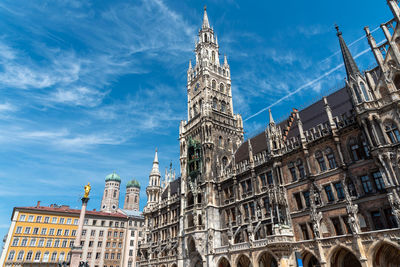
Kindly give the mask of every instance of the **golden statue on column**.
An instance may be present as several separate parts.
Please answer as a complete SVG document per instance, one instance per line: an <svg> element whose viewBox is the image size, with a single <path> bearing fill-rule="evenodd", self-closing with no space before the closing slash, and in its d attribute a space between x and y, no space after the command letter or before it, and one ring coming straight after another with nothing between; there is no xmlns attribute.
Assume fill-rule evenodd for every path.
<svg viewBox="0 0 400 267"><path fill-rule="evenodd" d="M91 188L90 183L88 183L88 184L84 186L84 190L85 192L83 198L88 198L89 196L89 195Z"/></svg>

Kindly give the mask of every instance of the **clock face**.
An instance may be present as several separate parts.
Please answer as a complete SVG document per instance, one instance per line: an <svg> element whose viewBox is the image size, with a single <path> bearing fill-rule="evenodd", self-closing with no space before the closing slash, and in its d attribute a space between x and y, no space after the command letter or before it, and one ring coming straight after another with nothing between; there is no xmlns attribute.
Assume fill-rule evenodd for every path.
<svg viewBox="0 0 400 267"><path fill-rule="evenodd" d="M200 85L199 83L196 83L194 90L197 91L199 89Z"/></svg>

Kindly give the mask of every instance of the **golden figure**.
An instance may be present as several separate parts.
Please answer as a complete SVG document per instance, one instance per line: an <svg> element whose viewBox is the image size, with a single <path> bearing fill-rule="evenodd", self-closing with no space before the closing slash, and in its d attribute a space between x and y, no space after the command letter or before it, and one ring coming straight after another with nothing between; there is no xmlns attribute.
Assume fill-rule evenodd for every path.
<svg viewBox="0 0 400 267"><path fill-rule="evenodd" d="M84 186L84 190L85 192L83 197L86 198L90 197L89 196L89 195L91 188L90 183L88 183L88 184Z"/></svg>

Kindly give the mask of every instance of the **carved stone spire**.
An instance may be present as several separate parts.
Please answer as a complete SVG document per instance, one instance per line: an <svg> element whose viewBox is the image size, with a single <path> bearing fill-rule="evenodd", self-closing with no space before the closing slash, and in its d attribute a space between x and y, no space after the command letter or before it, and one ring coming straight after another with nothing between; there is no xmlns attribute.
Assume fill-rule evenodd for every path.
<svg viewBox="0 0 400 267"><path fill-rule="evenodd" d="M339 39L340 46L347 75L348 79L350 81L350 77L360 73L360 72L357 65L348 48L343 38L342 33L339 29L340 28L336 25L335 27L337 31L337 35Z"/></svg>
<svg viewBox="0 0 400 267"><path fill-rule="evenodd" d="M206 9L206 6L204 6L204 11L203 22L202 27L203 29L208 28L210 28L208 17Z"/></svg>

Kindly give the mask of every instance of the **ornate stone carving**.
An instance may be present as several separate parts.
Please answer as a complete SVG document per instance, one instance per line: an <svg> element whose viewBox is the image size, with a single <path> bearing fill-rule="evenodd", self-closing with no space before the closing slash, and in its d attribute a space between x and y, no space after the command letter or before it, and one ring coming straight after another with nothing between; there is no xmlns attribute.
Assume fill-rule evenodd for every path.
<svg viewBox="0 0 400 267"><path fill-rule="evenodd" d="M388 193L388 199L392 209L393 215L394 215L398 225L400 225L400 199L397 193L393 190L392 192Z"/></svg>
<svg viewBox="0 0 400 267"><path fill-rule="evenodd" d="M346 208L348 215L348 223L351 229L354 234L359 234L360 232L360 225L358 219L358 205L353 203L347 186L347 183L343 179L342 186L343 184L343 189L345 196L346 204Z"/></svg>

